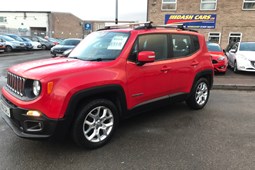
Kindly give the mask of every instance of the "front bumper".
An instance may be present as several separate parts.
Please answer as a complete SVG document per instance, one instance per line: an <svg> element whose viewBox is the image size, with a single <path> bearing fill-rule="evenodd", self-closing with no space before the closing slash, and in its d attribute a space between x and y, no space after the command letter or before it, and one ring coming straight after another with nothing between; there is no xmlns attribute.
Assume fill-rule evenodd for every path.
<svg viewBox="0 0 255 170"><path fill-rule="evenodd" d="M65 121L64 120L60 120L50 119L43 115L39 117L34 117L26 115L26 114L28 110L20 108L16 106L9 101L3 96L1 96L1 99L2 103L10 109L10 117L9 117L0 110L1 114L2 117L5 121L18 136L24 138L34 138L38 139L49 138L55 136L57 129L62 129L57 127L62 126ZM58 137L60 137L59 135L64 133L58 133Z"/></svg>

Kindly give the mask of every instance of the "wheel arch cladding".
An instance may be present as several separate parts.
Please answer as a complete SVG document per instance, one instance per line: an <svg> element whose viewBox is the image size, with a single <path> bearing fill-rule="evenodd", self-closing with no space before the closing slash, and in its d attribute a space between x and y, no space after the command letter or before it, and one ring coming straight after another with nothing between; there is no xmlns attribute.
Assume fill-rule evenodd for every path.
<svg viewBox="0 0 255 170"><path fill-rule="evenodd" d="M105 86L101 86L83 90L76 93L72 96L69 103L64 117L69 120L70 125L72 124L75 119L77 112L83 108L79 106L81 106L88 101L90 101L94 99L102 98L107 99L113 102L118 110L119 116L122 117L122 116L127 110L126 98L125 93L123 89L120 85L109 85Z"/></svg>
<svg viewBox="0 0 255 170"><path fill-rule="evenodd" d="M209 85L209 89L211 89L213 85L213 77L214 73L213 70L206 70L199 72L196 76L194 81L193 84L194 86L195 82L196 82L201 78L206 78L209 84L207 85Z"/></svg>

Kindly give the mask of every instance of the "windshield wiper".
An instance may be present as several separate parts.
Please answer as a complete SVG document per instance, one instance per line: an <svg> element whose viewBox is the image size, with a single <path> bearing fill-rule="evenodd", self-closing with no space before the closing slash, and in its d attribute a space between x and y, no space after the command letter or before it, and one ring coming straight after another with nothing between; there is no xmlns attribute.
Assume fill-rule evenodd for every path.
<svg viewBox="0 0 255 170"><path fill-rule="evenodd" d="M93 59L90 59L85 61L96 61L100 62L101 61L114 60L116 58L97 58Z"/></svg>

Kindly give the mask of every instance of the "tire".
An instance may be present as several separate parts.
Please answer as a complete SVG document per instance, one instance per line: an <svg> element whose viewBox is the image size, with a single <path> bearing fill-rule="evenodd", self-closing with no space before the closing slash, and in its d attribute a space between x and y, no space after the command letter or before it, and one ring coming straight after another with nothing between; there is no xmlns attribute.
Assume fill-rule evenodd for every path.
<svg viewBox="0 0 255 170"><path fill-rule="evenodd" d="M233 70L235 73L239 73L239 71L237 66L237 62L235 61L234 65Z"/></svg>
<svg viewBox="0 0 255 170"><path fill-rule="evenodd" d="M46 45L42 45L42 50L46 50L47 49Z"/></svg>
<svg viewBox="0 0 255 170"><path fill-rule="evenodd" d="M51 54L51 57L54 58L56 57L56 54Z"/></svg>
<svg viewBox="0 0 255 170"><path fill-rule="evenodd" d="M104 99L97 99L90 102L83 107L78 113L78 115L74 123L72 131L72 136L75 143L79 146L90 149L95 149L100 147L106 144L111 138L114 132L118 125L119 120L119 116L116 107L111 101Z"/></svg>
<svg viewBox="0 0 255 170"><path fill-rule="evenodd" d="M209 98L210 92L208 80L204 78L200 78L193 86L190 95L186 101L187 105L191 108L196 110L201 109L207 104Z"/></svg>
<svg viewBox="0 0 255 170"><path fill-rule="evenodd" d="M13 51L12 47L8 45L7 47L6 45L5 51L8 52L12 52Z"/></svg>

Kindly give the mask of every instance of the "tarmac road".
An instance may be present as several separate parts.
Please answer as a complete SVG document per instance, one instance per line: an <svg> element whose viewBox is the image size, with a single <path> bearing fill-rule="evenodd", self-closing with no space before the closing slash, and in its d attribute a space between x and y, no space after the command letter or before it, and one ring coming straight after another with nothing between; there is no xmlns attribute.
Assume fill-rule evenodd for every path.
<svg viewBox="0 0 255 170"><path fill-rule="evenodd" d="M230 91L212 90L208 105L203 110L195 111L190 110L184 103L181 103L145 113L131 118L121 123L119 128L110 143L103 147L96 150L83 150L75 146L71 140L67 140L58 142L54 141L33 141L24 139L17 137L7 125L0 118L0 169L59 169L68 170L73 169L100 170L143 169L147 170L164 169L179 169L188 170L192 169L196 170L213 169L217 170L222 169L254 169L255 165L255 131L254 92L238 91Z"/></svg>

